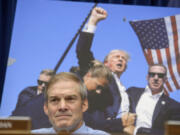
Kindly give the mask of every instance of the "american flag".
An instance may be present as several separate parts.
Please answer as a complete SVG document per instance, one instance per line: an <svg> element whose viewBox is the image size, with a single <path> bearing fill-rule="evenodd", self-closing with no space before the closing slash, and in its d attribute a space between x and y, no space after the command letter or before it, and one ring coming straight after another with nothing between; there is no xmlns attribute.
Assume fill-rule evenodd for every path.
<svg viewBox="0 0 180 135"><path fill-rule="evenodd" d="M130 21L130 23L137 35L139 39L146 59L148 63L148 64L159 63L164 65L168 68L167 75L168 81L165 83L164 88L167 91L172 91L180 89L180 15L176 15L174 16L170 16L162 18L148 20L134 21Z"/></svg>

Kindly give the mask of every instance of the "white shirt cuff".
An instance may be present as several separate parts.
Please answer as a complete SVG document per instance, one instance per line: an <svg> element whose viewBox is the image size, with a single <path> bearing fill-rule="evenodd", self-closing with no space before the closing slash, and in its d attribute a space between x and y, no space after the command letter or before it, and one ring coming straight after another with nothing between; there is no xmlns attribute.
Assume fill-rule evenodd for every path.
<svg viewBox="0 0 180 135"><path fill-rule="evenodd" d="M135 127L134 132L134 134L132 135L136 135L137 132L140 127Z"/></svg>
<svg viewBox="0 0 180 135"><path fill-rule="evenodd" d="M96 29L96 26L94 25L88 25L86 24L83 30L83 32L94 33L95 33Z"/></svg>

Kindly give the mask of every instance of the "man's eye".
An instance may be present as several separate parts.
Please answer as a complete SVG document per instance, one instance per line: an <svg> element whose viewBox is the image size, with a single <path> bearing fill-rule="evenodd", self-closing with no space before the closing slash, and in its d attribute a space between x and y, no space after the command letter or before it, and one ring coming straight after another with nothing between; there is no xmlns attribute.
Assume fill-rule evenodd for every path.
<svg viewBox="0 0 180 135"><path fill-rule="evenodd" d="M49 102L51 103L55 103L59 101L58 99L54 98L55 99L50 99Z"/></svg>
<svg viewBox="0 0 180 135"><path fill-rule="evenodd" d="M66 99L65 97L66 101L68 101L72 102L76 100L76 97L66 97Z"/></svg>

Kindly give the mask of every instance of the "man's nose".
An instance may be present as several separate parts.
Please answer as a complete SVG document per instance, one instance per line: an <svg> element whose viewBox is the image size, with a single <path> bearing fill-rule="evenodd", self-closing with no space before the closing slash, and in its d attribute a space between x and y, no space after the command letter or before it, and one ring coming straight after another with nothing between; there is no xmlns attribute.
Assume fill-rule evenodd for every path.
<svg viewBox="0 0 180 135"><path fill-rule="evenodd" d="M158 80L156 79L158 79L158 75L156 74L155 73L154 79Z"/></svg>
<svg viewBox="0 0 180 135"><path fill-rule="evenodd" d="M125 60L126 62L126 58L123 56L119 56L119 59L120 61L124 61Z"/></svg>
<svg viewBox="0 0 180 135"><path fill-rule="evenodd" d="M120 61L122 61L122 57L119 56L118 59Z"/></svg>
<svg viewBox="0 0 180 135"><path fill-rule="evenodd" d="M61 100L58 106L58 109L62 111L66 111L67 109L67 105L65 100Z"/></svg>

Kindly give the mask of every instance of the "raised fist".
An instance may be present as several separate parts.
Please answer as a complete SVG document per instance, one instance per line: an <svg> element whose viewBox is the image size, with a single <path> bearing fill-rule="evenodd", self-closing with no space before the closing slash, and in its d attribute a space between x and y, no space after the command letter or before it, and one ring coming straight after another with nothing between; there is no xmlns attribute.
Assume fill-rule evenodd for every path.
<svg viewBox="0 0 180 135"><path fill-rule="evenodd" d="M106 19L107 15L107 11L104 9L100 7L96 7L92 10L91 14L88 24L93 25L97 25L97 23L101 20Z"/></svg>

